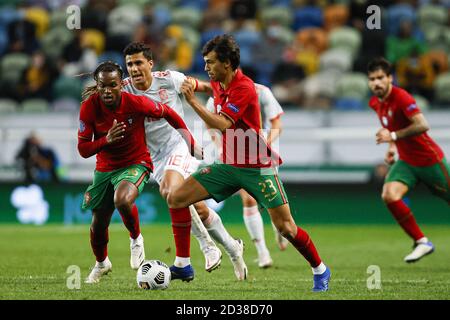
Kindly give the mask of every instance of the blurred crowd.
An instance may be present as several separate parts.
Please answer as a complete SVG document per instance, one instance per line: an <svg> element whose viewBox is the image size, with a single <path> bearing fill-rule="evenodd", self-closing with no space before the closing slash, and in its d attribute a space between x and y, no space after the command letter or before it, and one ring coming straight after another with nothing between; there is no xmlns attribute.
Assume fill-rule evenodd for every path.
<svg viewBox="0 0 450 320"><path fill-rule="evenodd" d="M216 34L229 33L234 35L241 49L241 68L255 81L271 87L277 99L285 108L365 110L369 96L365 71L368 60L378 56L385 56L395 65L395 82L413 93L421 107L450 108L450 75L448 68L450 45L450 1L417 0L401 1L338 0L334 1L285 0L47 0L0 0L0 111L49 111L78 110L81 90L92 81L85 74L93 71L99 62L112 59L124 66L122 50L131 41L143 41L151 44L154 54L155 70L174 69L202 79L206 79L201 47ZM380 29L369 29L367 7L376 4L381 10ZM80 7L81 29L70 30L66 24L73 11L65 12L70 4Z"/></svg>

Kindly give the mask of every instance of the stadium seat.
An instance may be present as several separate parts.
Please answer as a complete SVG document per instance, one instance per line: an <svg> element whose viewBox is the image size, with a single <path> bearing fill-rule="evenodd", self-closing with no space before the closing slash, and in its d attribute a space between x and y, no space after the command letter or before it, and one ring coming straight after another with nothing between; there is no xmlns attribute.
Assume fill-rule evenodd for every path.
<svg viewBox="0 0 450 320"><path fill-rule="evenodd" d="M77 100L81 100L81 94L82 88L81 79L73 77L68 77L60 76L54 83L52 88L53 92L53 96L55 99L66 98L71 98Z"/></svg>
<svg viewBox="0 0 450 320"><path fill-rule="evenodd" d="M324 29L315 27L309 28L304 28L298 31L296 37L297 40L302 46L305 50L313 51L319 54L328 48L328 36Z"/></svg>
<svg viewBox="0 0 450 320"><path fill-rule="evenodd" d="M203 11L208 7L208 4L209 0L178 0L178 6L182 7L186 7L195 8L198 10Z"/></svg>
<svg viewBox="0 0 450 320"><path fill-rule="evenodd" d="M441 103L448 104L450 103L450 72L448 72L440 75L439 75L435 81L434 85L435 91L435 96L437 103Z"/></svg>
<svg viewBox="0 0 450 320"><path fill-rule="evenodd" d="M50 13L50 28L48 29L55 29L53 28L63 27L67 28L67 26L66 25L68 16L65 10L55 10Z"/></svg>
<svg viewBox="0 0 450 320"><path fill-rule="evenodd" d="M42 37L41 41L41 45L44 52L49 58L55 60L59 58L65 46L72 41L73 33L65 27L60 27L51 29Z"/></svg>
<svg viewBox="0 0 450 320"><path fill-rule="evenodd" d="M132 5L136 6L142 9L145 5L150 4L155 4L151 2L155 2L156 1L146 0L119 0L118 2L118 6L121 6L129 4Z"/></svg>
<svg viewBox="0 0 450 320"><path fill-rule="evenodd" d="M12 85L17 84L20 80L25 69L29 66L30 62L30 57L23 53L9 53L2 57L0 63L0 83L8 82Z"/></svg>
<svg viewBox="0 0 450 320"><path fill-rule="evenodd" d="M404 3L399 3L388 7L387 12L387 19L388 33L391 35L397 35L400 25L404 20L408 20L415 23L416 19L416 13L414 9L410 4Z"/></svg>
<svg viewBox="0 0 450 320"><path fill-rule="evenodd" d="M202 14L200 10L196 8L190 7L179 7L172 10L172 18L171 23L196 29L198 28L201 22L202 18Z"/></svg>
<svg viewBox="0 0 450 320"><path fill-rule="evenodd" d="M362 73L355 72L351 72L345 74L340 77L336 85L337 86L336 91L336 98L352 98L358 100L363 100L367 98L369 91L367 79L366 75Z"/></svg>
<svg viewBox="0 0 450 320"><path fill-rule="evenodd" d="M184 27L183 30L183 38L192 46L193 50L197 50L199 48L200 44L200 36L199 32L195 29L188 27Z"/></svg>
<svg viewBox="0 0 450 320"><path fill-rule="evenodd" d="M138 6L134 5L129 5L127 4L114 8L109 14L107 18L107 34L112 36L113 35L117 35L119 34L131 36L133 34L136 27L142 20L142 11Z"/></svg>
<svg viewBox="0 0 450 320"><path fill-rule="evenodd" d="M413 94L413 98L415 99L416 103L417 106L423 111L427 110L430 108L430 104L428 100L424 97L418 94Z"/></svg>
<svg viewBox="0 0 450 320"><path fill-rule="evenodd" d="M305 96L310 98L315 97L319 97L334 98L336 93L336 84L341 74L341 72L334 70L323 70L306 78L303 85L304 91Z"/></svg>
<svg viewBox="0 0 450 320"><path fill-rule="evenodd" d="M49 14L48 13L45 9L38 7L30 7L25 10L25 19L35 24L36 28L36 34L37 38L41 38L47 31L49 26L50 20Z"/></svg>
<svg viewBox="0 0 450 320"><path fill-rule="evenodd" d="M94 49L97 55L99 55L103 53L105 46L105 37L104 33L99 30L95 29L82 29L81 38L81 45L84 49L84 47L89 47Z"/></svg>
<svg viewBox="0 0 450 320"><path fill-rule="evenodd" d="M334 108L335 110L346 111L363 111L367 105L364 100L353 98L337 98L335 102L334 103Z"/></svg>
<svg viewBox="0 0 450 320"><path fill-rule="evenodd" d="M422 30L426 30L430 26L446 26L448 19L448 13L443 6L428 4L430 5L424 5L419 8L417 12L418 20L419 25Z"/></svg>
<svg viewBox="0 0 450 320"><path fill-rule="evenodd" d="M294 14L293 31L297 31L303 28L312 27L323 27L323 15L321 7L311 6L305 6L295 10Z"/></svg>
<svg viewBox="0 0 450 320"><path fill-rule="evenodd" d="M320 57L320 70L336 70L342 72L349 71L352 67L352 56L350 51L346 49L340 48L335 48L325 51Z"/></svg>
<svg viewBox="0 0 450 320"><path fill-rule="evenodd" d="M104 51L98 58L98 63L104 62L107 61L113 61L119 64L122 68L125 73L126 71L126 66L124 58L121 52L115 51Z"/></svg>
<svg viewBox="0 0 450 320"><path fill-rule="evenodd" d="M293 20L293 16L292 11L290 8L283 6L275 6L271 7L266 7L261 10L261 17L263 25L268 26L272 24L276 24L281 25L287 27L291 26Z"/></svg>
<svg viewBox="0 0 450 320"><path fill-rule="evenodd" d="M80 104L80 100L76 100L71 98L61 98L63 99L59 99L55 100L52 104L52 107L53 111L58 112L78 112L79 110Z"/></svg>
<svg viewBox="0 0 450 320"><path fill-rule="evenodd" d="M28 99L22 102L21 106L22 108L22 112L27 113L45 113L50 111L49 105L47 101L48 100L43 99L35 98L37 99L31 98L33 99Z"/></svg>
<svg viewBox="0 0 450 320"><path fill-rule="evenodd" d="M14 100L10 99L6 99L2 98L1 100L0 98L0 114L7 114L17 112L19 104Z"/></svg>
<svg viewBox="0 0 450 320"><path fill-rule="evenodd" d="M324 8L323 16L324 18L324 28L329 31L335 28L340 27L346 25L349 18L349 10L347 6L342 4L332 4L334 5L329 5Z"/></svg>
<svg viewBox="0 0 450 320"><path fill-rule="evenodd" d="M346 50L350 52L353 58L355 58L359 51L361 46L362 38L361 34L356 28L348 27L341 27L332 30L329 35L329 44L330 48L341 48Z"/></svg>

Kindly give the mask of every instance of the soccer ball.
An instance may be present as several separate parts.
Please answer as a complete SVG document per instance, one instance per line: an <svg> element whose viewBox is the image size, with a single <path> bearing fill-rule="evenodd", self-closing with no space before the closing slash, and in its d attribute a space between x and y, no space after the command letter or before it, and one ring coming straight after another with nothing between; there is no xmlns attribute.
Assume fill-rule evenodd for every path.
<svg viewBox="0 0 450 320"><path fill-rule="evenodd" d="M138 287L144 289L149 290L165 289L168 287L171 280L171 273L169 267L164 263L158 260L147 260L142 263L137 272L137 281Z"/></svg>

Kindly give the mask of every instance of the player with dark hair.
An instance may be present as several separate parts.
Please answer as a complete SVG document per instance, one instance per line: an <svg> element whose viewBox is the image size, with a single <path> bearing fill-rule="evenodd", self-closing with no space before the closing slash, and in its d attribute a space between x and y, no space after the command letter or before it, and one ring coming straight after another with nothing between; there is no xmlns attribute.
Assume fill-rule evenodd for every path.
<svg viewBox="0 0 450 320"><path fill-rule="evenodd" d="M242 189L239 191L243 205L243 217L246 228L256 248L258 257L257 261L260 268L267 268L272 266L273 262L265 241L263 220L256 201L249 193ZM267 144L278 153L278 139L282 130L281 115L284 113L282 108L269 88L261 84L255 83L255 88L257 93L261 111L261 119L265 137L267 137ZM283 237L272 223L275 234L275 239L281 251L287 248L289 241ZM214 100L211 96L206 103L207 109L212 112L216 112L214 105Z"/></svg>
<svg viewBox="0 0 450 320"><path fill-rule="evenodd" d="M186 102L180 88L185 80L189 81L200 91L211 91L208 83L188 77L181 73L173 70L159 71L152 71L153 66L152 53L148 45L138 42L132 42L124 50L124 54L128 72L130 77L124 80L124 90L137 95L143 95L155 101L167 104L182 117L184 117L184 106ZM162 198L167 199L168 193L198 168L200 162L192 157L188 149L178 133L163 119L157 119L149 118L145 123L147 145L151 153L154 164L154 178L159 185ZM233 265L235 275L240 280L244 279L246 266L243 257L243 240L233 238L224 227L219 215L212 209L207 207L204 200L189 206L192 221L191 230L198 241L205 258L205 270L210 272L220 266L222 253L211 238L211 237L223 246ZM177 254L175 265L184 266L183 258ZM193 280L184 278L185 281ZM183 232L180 228L179 232Z"/></svg>
<svg viewBox="0 0 450 320"><path fill-rule="evenodd" d="M187 206L198 201L213 197L218 203L241 189L245 190L256 199L258 203L267 208L272 220L277 228L309 262L313 271L314 291L327 291L331 273L322 261L309 235L295 224L288 203L286 193L274 167L281 163L281 159L271 149L260 132L261 124L260 109L254 83L250 78L246 77L238 67L240 62L240 49L232 36L226 34L217 36L205 44L202 51L205 63L205 69L210 78L214 96L214 103L217 113L210 112L199 101L195 95L193 86L188 80L183 83L182 89L187 101L208 127L222 134L222 159L195 172L176 189L168 194L168 202L171 212L188 212ZM187 277L195 273L191 265L187 265L183 268L171 266L172 273L180 277Z"/></svg>
<svg viewBox="0 0 450 320"><path fill-rule="evenodd" d="M368 65L368 84L374 95L369 101L369 105L377 114L383 128L376 133L376 144L388 143L389 147L385 156L385 162L391 166L383 186L382 199L398 223L414 242L413 251L404 258L405 263L415 262L434 251L434 246L420 229L410 209L402 199L419 182L423 182L432 192L450 203L450 183L449 168L442 150L427 133L429 126L423 114L413 97L406 91L393 85L392 68L390 63L383 58L378 58L371 61ZM395 160L398 152L398 161Z"/></svg>
<svg viewBox="0 0 450 320"><path fill-rule="evenodd" d="M192 136L189 132L183 120L170 108L163 104L155 102L145 97L133 95L122 91L122 78L123 72L118 64L108 61L99 65L93 73L96 85L87 88L83 93L83 102L80 109L78 139L78 149L81 156L87 158L96 155L97 162L93 182L87 189L84 195L83 209L92 209L93 216L90 231L90 240L92 249L96 259L96 264L86 280L87 283L97 283L103 275L111 271L112 265L107 253L108 229L113 212L116 207L122 217L124 224L130 233L131 253L130 264L133 269L137 269L145 258L142 236L140 232L138 210L134 202L148 180L153 167L151 158L145 142L145 134L144 121L146 117L164 118L175 128L184 130L179 130L193 154L196 147ZM186 228L190 228L190 221L186 221Z"/></svg>

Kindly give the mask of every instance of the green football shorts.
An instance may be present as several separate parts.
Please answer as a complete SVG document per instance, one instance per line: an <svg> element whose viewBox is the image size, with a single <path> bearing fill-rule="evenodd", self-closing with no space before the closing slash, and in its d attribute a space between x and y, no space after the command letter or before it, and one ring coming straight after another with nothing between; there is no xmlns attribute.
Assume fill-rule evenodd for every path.
<svg viewBox="0 0 450 320"><path fill-rule="evenodd" d="M384 183L397 181L401 182L408 186L410 191L418 182L422 182L430 189L432 193L442 198L450 203L450 168L444 157L442 161L434 165L421 167L411 165L402 160L398 160L390 169Z"/></svg>
<svg viewBox="0 0 450 320"><path fill-rule="evenodd" d="M83 210L92 209L104 209L114 207L114 193L121 181L125 180L134 184L138 189L139 193L141 193L145 185L149 181L150 169L142 165L131 165L131 166L108 172L104 172L94 171L94 178L92 183L85 192L82 207Z"/></svg>
<svg viewBox="0 0 450 320"><path fill-rule="evenodd" d="M274 168L240 168L221 163L215 163L199 169L191 175L206 189L213 199L219 202L229 197L242 188L255 198L260 205L266 208L274 208L282 205L288 203L288 199L283 186Z"/></svg>

